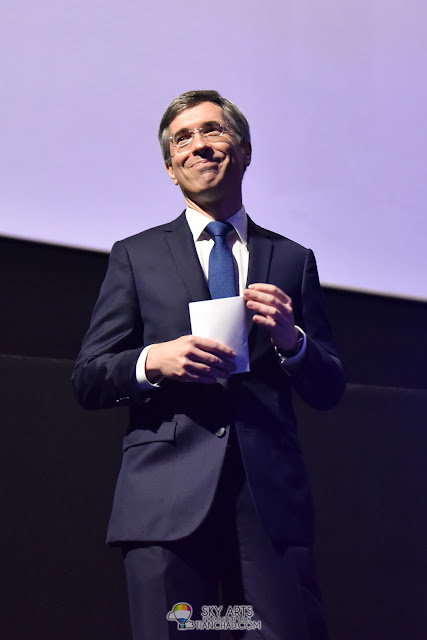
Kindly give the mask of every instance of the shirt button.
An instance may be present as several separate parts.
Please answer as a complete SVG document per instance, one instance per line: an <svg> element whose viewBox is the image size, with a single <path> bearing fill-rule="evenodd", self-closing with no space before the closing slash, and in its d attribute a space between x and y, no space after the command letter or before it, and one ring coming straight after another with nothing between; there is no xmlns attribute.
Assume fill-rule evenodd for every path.
<svg viewBox="0 0 427 640"><path fill-rule="evenodd" d="M226 428L224 427L220 427L215 433L216 436L220 438L220 437L224 436L226 432Z"/></svg>

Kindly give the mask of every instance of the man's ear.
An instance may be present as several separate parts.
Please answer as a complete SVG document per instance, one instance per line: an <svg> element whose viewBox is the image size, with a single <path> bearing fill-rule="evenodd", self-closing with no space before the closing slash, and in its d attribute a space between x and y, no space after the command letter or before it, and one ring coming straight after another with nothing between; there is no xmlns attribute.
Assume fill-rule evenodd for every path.
<svg viewBox="0 0 427 640"><path fill-rule="evenodd" d="M247 141L243 147L244 151L244 163L245 169L250 165L251 161L252 150L251 143Z"/></svg>
<svg viewBox="0 0 427 640"><path fill-rule="evenodd" d="M242 147L243 151L243 171L245 172L248 166L250 165L251 161L251 157L252 151L251 144L250 142L246 142Z"/></svg>
<svg viewBox="0 0 427 640"><path fill-rule="evenodd" d="M165 166L167 171L169 175L173 181L175 185L178 185L178 182L175 176L175 173L172 166L166 161L165 162Z"/></svg>

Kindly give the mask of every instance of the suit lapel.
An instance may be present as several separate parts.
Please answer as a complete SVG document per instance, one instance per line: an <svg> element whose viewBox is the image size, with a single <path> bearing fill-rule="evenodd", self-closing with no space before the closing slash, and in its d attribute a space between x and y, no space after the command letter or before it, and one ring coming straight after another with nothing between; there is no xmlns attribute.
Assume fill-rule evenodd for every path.
<svg viewBox="0 0 427 640"><path fill-rule="evenodd" d="M177 269L181 276L190 294L191 299L194 301L210 299L210 293L196 251L192 234L187 222L184 212L176 219L164 228L165 234L165 238L170 250Z"/></svg>
<svg viewBox="0 0 427 640"><path fill-rule="evenodd" d="M264 283L268 282L270 267L274 246L272 240L268 236L268 232L257 225L248 217L248 238L249 260L248 276L247 281L247 286L257 282ZM246 307L247 322L248 326L248 332L253 328L252 312Z"/></svg>

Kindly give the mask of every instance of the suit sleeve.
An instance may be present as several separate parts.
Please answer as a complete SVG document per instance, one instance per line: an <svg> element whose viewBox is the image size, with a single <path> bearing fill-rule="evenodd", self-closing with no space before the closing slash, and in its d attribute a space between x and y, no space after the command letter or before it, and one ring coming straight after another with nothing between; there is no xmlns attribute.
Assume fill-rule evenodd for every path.
<svg viewBox="0 0 427 640"><path fill-rule="evenodd" d="M307 336L307 349L302 362L292 377L293 386L297 393L310 405L318 409L328 409L333 407L340 399L345 388L345 380L343 366L336 349L328 319L326 313L314 255L312 251L308 250L305 261L303 273L301 295L301 324Z"/></svg>
<svg viewBox="0 0 427 640"><path fill-rule="evenodd" d="M143 347L143 326L133 274L126 247L121 241L114 245L110 255L108 269L93 312L90 327L84 339L72 376L72 382L76 396L81 405L88 409L106 408L126 404L141 397L141 391L137 388L135 376L136 363Z"/></svg>

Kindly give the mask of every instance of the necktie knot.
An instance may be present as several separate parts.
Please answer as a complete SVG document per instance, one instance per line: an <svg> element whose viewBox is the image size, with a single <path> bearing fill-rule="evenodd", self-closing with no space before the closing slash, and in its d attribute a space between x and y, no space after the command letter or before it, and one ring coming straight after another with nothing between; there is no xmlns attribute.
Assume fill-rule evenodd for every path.
<svg viewBox="0 0 427 640"><path fill-rule="evenodd" d="M214 238L218 236L224 237L234 228L231 224L227 222L217 221L213 221L206 226L206 230L209 235Z"/></svg>

